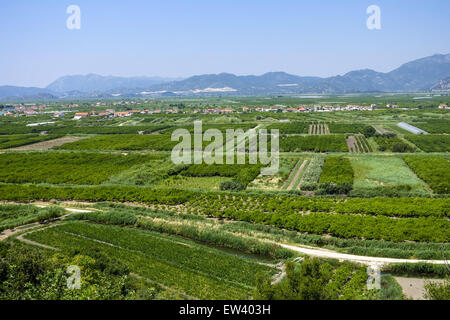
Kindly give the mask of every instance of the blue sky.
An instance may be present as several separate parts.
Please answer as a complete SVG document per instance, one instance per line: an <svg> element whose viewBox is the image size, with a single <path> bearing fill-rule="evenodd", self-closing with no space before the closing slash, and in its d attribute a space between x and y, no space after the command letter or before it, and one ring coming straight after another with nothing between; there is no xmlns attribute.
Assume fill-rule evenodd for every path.
<svg viewBox="0 0 450 320"><path fill-rule="evenodd" d="M304 76L331 76L357 69L370 68L379 71L389 71L408 61L437 53L450 53L450 0L319 0L229 0L225 1L211 0L130 0L126 1L108 0L15 0L2 2L0 6L0 85L45 86L61 75L96 73L104 75L185 77L197 74L228 72L238 74L260 74L272 71L281 71ZM382 30L368 30L366 8L374 4L381 8ZM66 29L67 7L74 4L81 8L81 30Z"/></svg>

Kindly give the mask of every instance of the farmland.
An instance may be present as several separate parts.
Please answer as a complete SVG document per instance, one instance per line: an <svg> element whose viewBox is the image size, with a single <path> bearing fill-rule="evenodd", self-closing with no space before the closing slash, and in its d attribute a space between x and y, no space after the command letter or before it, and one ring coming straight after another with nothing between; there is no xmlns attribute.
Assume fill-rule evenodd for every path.
<svg viewBox="0 0 450 320"><path fill-rule="evenodd" d="M428 183L433 190L437 193L444 194L448 194L450 191L450 163L448 159L440 157L428 156L430 157L418 156L416 157L410 156L404 158L405 161L414 172L426 182Z"/></svg>
<svg viewBox="0 0 450 320"><path fill-rule="evenodd" d="M291 136L283 137L280 142L280 147L281 151L286 152L298 152L302 151L319 152L344 152L348 151L346 141L344 135L329 135L325 136Z"/></svg>
<svg viewBox="0 0 450 320"><path fill-rule="evenodd" d="M0 181L8 183L25 183L29 182L36 183L75 184L99 184L103 182L111 176L135 165L141 164L162 157L157 155L115 155L92 153L11 153L0 156Z"/></svg>
<svg viewBox="0 0 450 320"><path fill-rule="evenodd" d="M23 146L28 145L39 142L55 139L59 137L60 136L54 135L41 135L33 134L27 135L23 134L25 135L16 135L0 136L0 149L5 149Z"/></svg>
<svg viewBox="0 0 450 320"><path fill-rule="evenodd" d="M406 135L405 138L410 141L416 145L421 149L426 152L450 152L450 135Z"/></svg>
<svg viewBox="0 0 450 320"><path fill-rule="evenodd" d="M383 269L407 277L419 274L443 277L449 273L433 262L450 255L450 225L448 121L444 112L430 109L356 111L348 112L235 112L228 114L212 114L192 113L197 104L226 106L238 110L243 106L262 106L270 100L273 104L306 103L303 98L211 98L206 99L153 101L161 110L184 104L183 112L176 114L137 114L124 118L50 119L43 114L39 121L53 120L53 124L27 128L32 119L19 118L6 121L0 118L0 213L0 298L45 298L51 287L47 280L61 287L65 280L64 269L65 265L80 265L88 278L79 293L72 293L62 289L47 295L56 299L85 297L97 299L266 299L269 291L283 297L285 285L298 285L297 271L315 268L323 273L323 297L345 299L379 299L390 295L382 290L367 291L364 284L367 279L365 269L356 258L343 261L307 258L306 249L321 253L359 255L368 260L378 258L405 259L407 264L386 264ZM251 164L247 145L243 164L236 164L237 155L233 154L234 163L218 163L173 163L171 150L180 141L171 141L172 133L179 128L190 133L193 146L194 121L202 120L202 134L213 128L225 136L226 130L279 130L279 164L275 175L264 175L262 170L270 166L259 156ZM6 273L20 289L21 273L1 268L5 262L20 271L21 261L37 261L40 272L26 286L39 288L32 292L28 289L6 290L2 278ZM397 126L400 120L432 133L428 135L413 135ZM383 282L391 292L399 289L396 280L383 272ZM60 270L59 280L53 280L51 270ZM244 146L245 141L236 139L235 146ZM413 259L423 260L420 264L408 261ZM202 141L203 149L212 142Z"/></svg>
<svg viewBox="0 0 450 320"><path fill-rule="evenodd" d="M406 194L410 193L426 195L428 192L426 184L414 174L400 157L375 156L371 157L364 156L362 157L355 157L350 160L355 173L354 193L369 193L378 194L401 193Z"/></svg>
<svg viewBox="0 0 450 320"><path fill-rule="evenodd" d="M124 150L128 151L135 150L150 150L171 151L177 144L177 142L173 142L170 135L137 135L123 134L121 135L108 135L96 136L79 141L65 144L53 149L66 150Z"/></svg>
<svg viewBox="0 0 450 320"><path fill-rule="evenodd" d="M157 282L162 286L169 287L181 295L204 299L218 299L222 298L235 299L243 299L248 298L255 280L254 275L260 272L271 272L271 268L257 264L257 263L222 252L218 249L208 248L183 239L178 239L153 232L117 227L74 222L28 235L28 239L65 250L76 247L82 252L97 250L114 258L128 267L130 271L150 280ZM221 260L219 265L214 262Z"/></svg>

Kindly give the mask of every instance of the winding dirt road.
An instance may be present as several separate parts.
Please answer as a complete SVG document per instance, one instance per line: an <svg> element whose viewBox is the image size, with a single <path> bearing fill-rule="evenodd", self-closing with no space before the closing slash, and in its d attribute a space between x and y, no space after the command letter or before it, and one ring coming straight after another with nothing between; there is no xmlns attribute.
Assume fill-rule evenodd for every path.
<svg viewBox="0 0 450 320"><path fill-rule="evenodd" d="M328 258L359 263L367 265L380 265L400 263L420 263L439 264L443 265L446 264L450 264L450 262L445 260L426 260L404 259L389 258L379 257L361 256L349 254L341 253L330 250L323 249L310 247L309 248L297 246L283 244L279 244L281 247L303 254L314 257L323 258Z"/></svg>

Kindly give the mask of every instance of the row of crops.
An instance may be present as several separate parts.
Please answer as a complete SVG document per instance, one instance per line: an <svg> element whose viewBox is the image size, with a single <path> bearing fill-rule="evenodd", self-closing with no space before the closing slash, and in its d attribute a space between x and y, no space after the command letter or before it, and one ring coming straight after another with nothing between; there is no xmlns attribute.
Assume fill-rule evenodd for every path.
<svg viewBox="0 0 450 320"><path fill-rule="evenodd" d="M5 200L59 199L66 200L70 199L96 201L119 201L149 203L183 204L192 208L197 208L197 213L213 216L272 225L278 227L318 234L328 234L344 238L359 238L398 241L412 240L419 241L446 242L450 236L450 221L441 217L448 215L449 199L406 198L338 199L265 196L239 197L222 195L213 193L208 194L170 190L145 190L141 188L119 187L89 187L91 188L29 186L19 185L0 185L0 193ZM316 212L305 215L301 212ZM401 219L393 219L389 217L401 217Z"/></svg>
<svg viewBox="0 0 450 320"><path fill-rule="evenodd" d="M413 125L427 132L434 134L450 133L450 121L448 120L440 119L436 119L430 120L430 119L425 122L422 122L422 120L417 120L418 122L417 123L413 123Z"/></svg>
<svg viewBox="0 0 450 320"><path fill-rule="evenodd" d="M428 156L407 156L403 159L413 171L432 188L435 193L444 194L450 194L450 163L448 159L442 157Z"/></svg>
<svg viewBox="0 0 450 320"><path fill-rule="evenodd" d="M450 135L405 135L406 139L413 143L421 149L426 152L450 152Z"/></svg>
<svg viewBox="0 0 450 320"><path fill-rule="evenodd" d="M225 207L238 208L245 210L253 209L263 212L282 212L286 213L317 212L326 212L344 214L382 215L392 217L426 217L430 216L439 217L449 216L450 199L444 198L387 198L383 197L369 198L337 198L303 197L292 195L282 195L275 193L247 195L209 192L210 193L171 189L153 189L140 187L118 186L89 186L91 187L28 185L0 184L0 199L15 201L48 200L54 199L67 200L83 200L95 202L105 201L122 202L133 202L151 204L157 204L176 205L189 203L190 206L206 207L212 209Z"/></svg>
<svg viewBox="0 0 450 320"><path fill-rule="evenodd" d="M366 124L335 123L319 123L319 124L307 122L298 122L294 121L292 122L271 124L267 129L278 129L280 132L280 134L319 134L319 132L323 134L334 134L357 133L362 133L366 127Z"/></svg>
<svg viewBox="0 0 450 320"><path fill-rule="evenodd" d="M396 258L441 259L443 252L446 256L450 255L450 244L444 244L421 242L389 242L377 240L346 239L335 237L293 232L271 226L245 222L233 223L219 223L215 220L196 214L188 214L178 215L165 211L113 203L99 203L94 206L106 213L83 213L71 217L75 219L94 221L103 223L121 225L133 225L137 227L160 232L182 236L209 244L226 247L244 252L276 258L287 258L292 256L292 252L273 245L270 241L275 242L285 242L324 247L342 252L360 255L379 256Z"/></svg>
<svg viewBox="0 0 450 320"><path fill-rule="evenodd" d="M132 154L128 155L118 154L90 153L60 153L48 152L46 153L9 153L3 154L0 158L0 182L9 183L41 183L64 184L79 184L90 185L99 184L105 181L112 176L135 165L142 164L151 161L160 159L166 156L156 155L146 155Z"/></svg>

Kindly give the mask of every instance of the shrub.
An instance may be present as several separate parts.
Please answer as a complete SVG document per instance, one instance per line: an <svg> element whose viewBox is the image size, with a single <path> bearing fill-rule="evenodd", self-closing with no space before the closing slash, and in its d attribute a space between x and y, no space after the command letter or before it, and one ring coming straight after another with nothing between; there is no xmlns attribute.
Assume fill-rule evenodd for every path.
<svg viewBox="0 0 450 320"><path fill-rule="evenodd" d="M349 183L338 183L340 184L332 183L321 183L323 184L319 184L319 189L316 194L320 195L331 194L347 194L353 189L353 185Z"/></svg>
<svg viewBox="0 0 450 320"><path fill-rule="evenodd" d="M245 189L245 187L240 181L234 180L230 180L232 181L225 181L220 184L220 190L223 191L241 191Z"/></svg>

